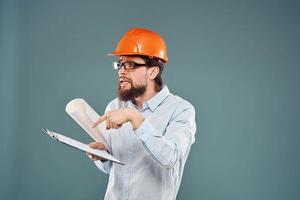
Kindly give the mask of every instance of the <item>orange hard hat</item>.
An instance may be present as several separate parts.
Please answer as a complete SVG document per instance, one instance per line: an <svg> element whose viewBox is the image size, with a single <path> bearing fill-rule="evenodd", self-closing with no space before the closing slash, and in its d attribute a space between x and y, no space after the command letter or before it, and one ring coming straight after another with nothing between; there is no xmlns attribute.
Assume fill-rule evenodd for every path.
<svg viewBox="0 0 300 200"><path fill-rule="evenodd" d="M167 51L167 47L164 40L160 35L155 32L148 29L142 28L130 28L123 36L119 42L116 48L112 53L107 55L121 56L124 55L141 55L158 58L162 60L166 63L168 62Z"/></svg>

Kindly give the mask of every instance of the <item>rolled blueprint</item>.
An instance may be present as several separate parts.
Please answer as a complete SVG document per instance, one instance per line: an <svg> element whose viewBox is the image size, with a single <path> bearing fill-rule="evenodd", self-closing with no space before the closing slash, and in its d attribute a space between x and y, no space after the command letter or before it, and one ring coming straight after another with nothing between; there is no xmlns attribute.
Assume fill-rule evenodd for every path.
<svg viewBox="0 0 300 200"><path fill-rule="evenodd" d="M107 147L107 140L105 136L106 132L106 125L105 121L99 124L96 128L92 128L92 126L96 120L97 121L100 117L94 110L84 99L80 98L76 98L69 102L66 106L66 111L71 117L74 120L80 125L80 127L84 129L86 133L88 133L95 141L104 143Z"/></svg>

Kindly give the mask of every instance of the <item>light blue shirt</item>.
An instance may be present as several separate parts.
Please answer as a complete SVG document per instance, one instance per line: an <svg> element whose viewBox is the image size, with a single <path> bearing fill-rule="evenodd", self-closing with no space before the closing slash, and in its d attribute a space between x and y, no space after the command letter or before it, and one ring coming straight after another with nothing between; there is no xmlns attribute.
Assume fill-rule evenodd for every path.
<svg viewBox="0 0 300 200"><path fill-rule="evenodd" d="M125 164L125 165L116 164L109 161L105 162L97 161L95 162L98 168L104 172L109 174L109 180L105 196L105 200L171 200L175 199L181 182L184 166L188 156L191 146L195 140L196 125L195 122L195 111L193 106L185 100L177 96L170 93L166 85L162 90L146 102L141 109L137 108L131 101L125 102L121 101L117 98L110 102L107 107L106 111L122 108L131 107L139 111L145 118L144 122L134 131L130 123L126 123L119 129L110 129L109 138L107 138L108 144L108 148L112 155Z"/></svg>

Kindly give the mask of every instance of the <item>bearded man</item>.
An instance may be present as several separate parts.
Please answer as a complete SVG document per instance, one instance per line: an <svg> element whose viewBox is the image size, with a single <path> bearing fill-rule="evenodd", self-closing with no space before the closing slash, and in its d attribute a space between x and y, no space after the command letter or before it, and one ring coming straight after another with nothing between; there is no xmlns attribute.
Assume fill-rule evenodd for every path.
<svg viewBox="0 0 300 200"><path fill-rule="evenodd" d="M94 142L89 145L97 149L106 150L126 165L120 165L96 156L90 156L98 168L109 175L109 179L105 197L106 200L168 200L175 200L178 192L183 173L184 166L186 162L191 146L195 140L196 127L195 118L195 109L191 104L182 98L169 92L167 85L163 83L162 74L165 65L168 61L166 44L162 37L155 32L144 28L132 28L123 36L117 46L115 51L111 55L117 56L117 61L113 63L113 69L117 70L119 79L118 90L118 97L109 103L104 114L95 123L93 127L106 120L106 125L109 133L107 146L99 142Z"/></svg>

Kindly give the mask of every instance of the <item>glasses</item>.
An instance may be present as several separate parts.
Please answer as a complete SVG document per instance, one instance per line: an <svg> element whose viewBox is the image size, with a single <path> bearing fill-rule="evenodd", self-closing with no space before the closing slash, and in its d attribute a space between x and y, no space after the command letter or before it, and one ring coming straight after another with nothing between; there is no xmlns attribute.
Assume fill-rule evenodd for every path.
<svg viewBox="0 0 300 200"><path fill-rule="evenodd" d="M120 70L123 66L125 70L132 70L142 66L146 66L146 64L134 63L136 62L131 61L127 61L122 63L120 62L113 62L112 68L115 70Z"/></svg>

